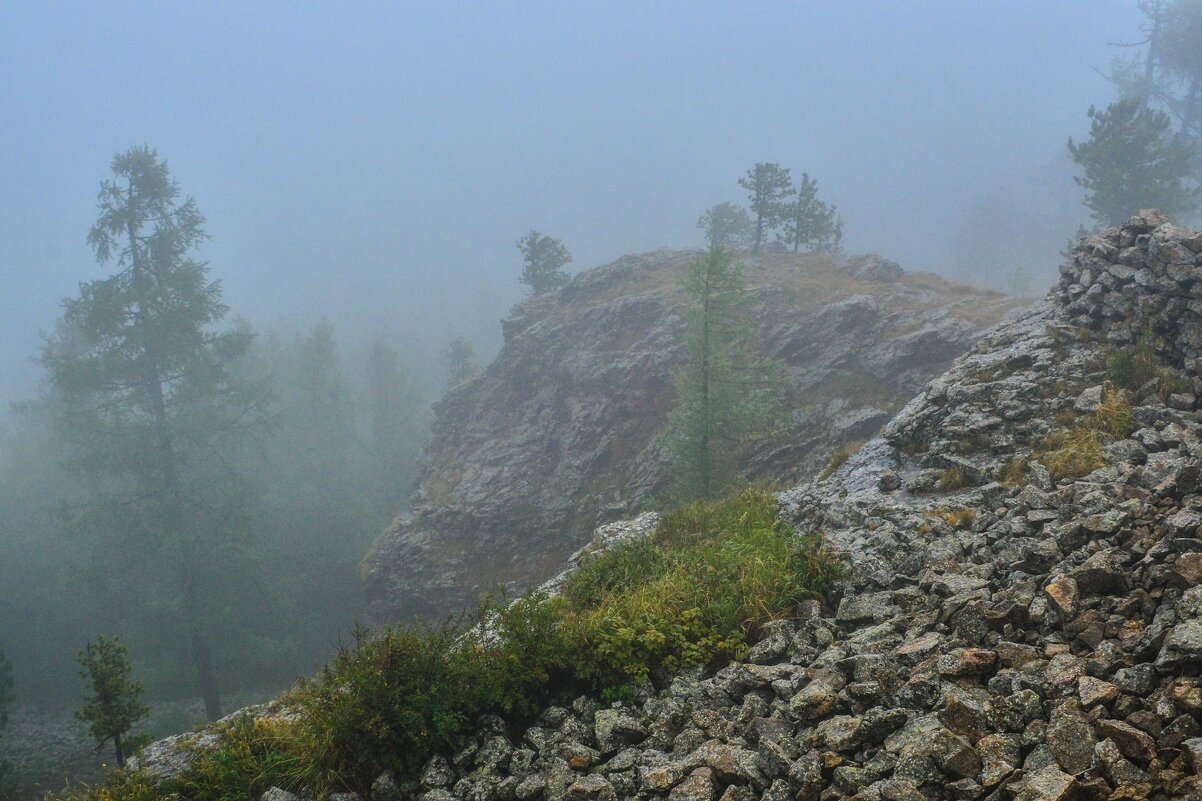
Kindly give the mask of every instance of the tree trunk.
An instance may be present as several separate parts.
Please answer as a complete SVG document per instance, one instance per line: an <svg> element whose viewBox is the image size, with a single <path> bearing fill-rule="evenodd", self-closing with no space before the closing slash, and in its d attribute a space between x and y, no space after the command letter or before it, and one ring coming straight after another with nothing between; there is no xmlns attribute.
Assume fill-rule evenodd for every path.
<svg viewBox="0 0 1202 801"><path fill-rule="evenodd" d="M756 233L753 251L753 255L758 255L760 252L764 223L762 213L757 212L756 225Z"/></svg>
<svg viewBox="0 0 1202 801"><path fill-rule="evenodd" d="M114 734L114 743L118 768L124 767L125 763L125 758L121 736L120 734Z"/></svg>
<svg viewBox="0 0 1202 801"><path fill-rule="evenodd" d="M712 423L710 388L711 351L710 342L712 279L711 275L707 276L703 309L702 342L701 396L702 404L702 434L700 444L701 493L704 500L710 500L712 495L710 430Z"/></svg>
<svg viewBox="0 0 1202 801"><path fill-rule="evenodd" d="M155 423L155 434L163 482L163 490L170 510L169 519L179 526L187 517L178 471L177 460L166 409L162 375L154 341L149 341L143 354L145 362L145 382ZM185 542L181 550L181 564L177 566L181 571L185 606L183 612L189 637L193 664L197 672L198 689L204 703L207 717L212 721L221 717L221 705L217 682L212 669L210 650L200 626L198 598L191 569L190 544ZM138 285L138 320L143 320L149 305L145 295L147 276L139 251L138 229L133 208L133 187L131 178L128 201L131 207L127 229L134 280Z"/></svg>
<svg viewBox="0 0 1202 801"><path fill-rule="evenodd" d="M192 659L196 670L199 689L205 708L206 717L211 721L219 719L222 715L220 692L212 666L211 653L206 639L203 634L193 599L189 598L189 608L184 612L188 617L188 625L190 632Z"/></svg>
<svg viewBox="0 0 1202 801"><path fill-rule="evenodd" d="M1178 138L1184 142L1189 143L1192 129L1199 112L1199 107L1202 103L1202 74L1194 74L1190 88L1183 103L1181 122Z"/></svg>

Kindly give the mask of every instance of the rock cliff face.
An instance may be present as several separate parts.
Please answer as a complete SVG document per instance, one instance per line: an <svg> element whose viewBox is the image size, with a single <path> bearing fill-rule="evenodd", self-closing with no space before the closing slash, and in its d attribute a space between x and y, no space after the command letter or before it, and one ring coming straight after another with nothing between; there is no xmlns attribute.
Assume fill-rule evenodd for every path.
<svg viewBox="0 0 1202 801"><path fill-rule="evenodd" d="M994 329L833 474L780 494L780 514L803 530L822 532L847 558L849 572L828 604L811 603L768 629L745 663L682 675L661 691L647 688L634 704L603 705L583 697L568 708L550 708L524 732L489 719L469 746L452 759L432 759L414 792L419 801L604 801L666 798L670 801L903 801L983 799L1030 801L1202 798L1202 256L1202 234L1176 229L1151 212L1082 243L1047 302ZM1048 471L1057 429L1075 430L1121 414L1093 464L1064 473ZM1111 392L1105 385L1117 365L1114 346L1147 341L1154 335L1163 367L1134 391Z"/></svg>
<svg viewBox="0 0 1202 801"><path fill-rule="evenodd" d="M506 343L484 375L450 392L436 407L436 421L424 461L415 511L397 520L365 559L363 572L374 615L385 622L415 614L438 617L460 610L481 593L502 584L524 588L555 574L569 554L586 542L595 526L631 514L664 490L668 466L658 440L672 402L671 373L680 360L686 301L678 287L693 252L662 251L631 257L582 273L560 292L524 301L503 324ZM793 482L817 472L837 447L872 436L895 411L1014 306L1010 299L924 274L905 274L895 263L873 256L838 262L822 257L773 254L744 259L765 352L788 366L795 423L790 434L754 456L751 474Z"/></svg>

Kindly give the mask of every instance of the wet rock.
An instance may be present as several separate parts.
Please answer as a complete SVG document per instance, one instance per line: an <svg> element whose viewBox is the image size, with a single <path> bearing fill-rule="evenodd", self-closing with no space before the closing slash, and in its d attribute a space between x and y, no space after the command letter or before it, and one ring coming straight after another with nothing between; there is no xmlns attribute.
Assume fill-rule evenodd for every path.
<svg viewBox="0 0 1202 801"><path fill-rule="evenodd" d="M1087 708L1099 703L1108 704L1119 696L1119 689L1113 684L1088 676L1084 676L1079 681L1078 688L1079 698L1082 706Z"/></svg>
<svg viewBox="0 0 1202 801"><path fill-rule="evenodd" d="M1100 736L1111 739L1118 748L1121 753L1129 759L1143 763L1150 761L1155 755L1155 743L1152 737L1146 733L1122 721L1105 719L1098 721L1097 726Z"/></svg>
<svg viewBox="0 0 1202 801"><path fill-rule="evenodd" d="M580 777L568 787L564 797L564 801L616 801L616 794L610 781L602 776L595 774Z"/></svg>
<svg viewBox="0 0 1202 801"><path fill-rule="evenodd" d="M703 767L695 770L679 784L674 787L669 794L669 801L713 801L717 794L717 785L713 771L709 768Z"/></svg>
<svg viewBox="0 0 1202 801"><path fill-rule="evenodd" d="M939 658L938 663L938 669L941 675L953 677L958 677L984 674L992 671L997 661L997 652L988 649L976 648L960 648L953 651Z"/></svg>
<svg viewBox="0 0 1202 801"><path fill-rule="evenodd" d="M1068 576L1060 576L1053 579L1044 587L1043 592L1061 617L1066 620L1072 619L1076 615L1079 601L1079 593L1077 581Z"/></svg>
<svg viewBox="0 0 1202 801"><path fill-rule="evenodd" d="M299 801L299 797L296 795L281 788L273 786L269 788L261 794L260 801Z"/></svg>
<svg viewBox="0 0 1202 801"><path fill-rule="evenodd" d="M1092 728L1086 721L1071 714L1062 714L1054 717L1047 731L1047 745L1052 756L1061 769L1067 773L1077 775L1086 771L1092 765L1095 740Z"/></svg>
<svg viewBox="0 0 1202 801"><path fill-rule="evenodd" d="M760 757L755 752L715 740L711 740L700 747L686 758L685 764L697 767L708 766L721 781L751 783L759 787L766 787L768 783Z"/></svg>
<svg viewBox="0 0 1202 801"><path fill-rule="evenodd" d="M989 734L977 741L975 747L981 757L982 765L979 781L986 788L994 787L1012 775L1019 764L1021 753L1018 735L1008 734Z"/></svg>
<svg viewBox="0 0 1202 801"><path fill-rule="evenodd" d="M1077 788L1077 783L1073 776L1065 773L1053 765L1049 765L1027 777L1021 782L1021 787L1014 795L1015 801L1067 801L1072 798Z"/></svg>
<svg viewBox="0 0 1202 801"><path fill-rule="evenodd" d="M599 750L604 754L615 753L624 745L640 741L648 735L645 727L634 717L618 709L603 709L596 712L594 730Z"/></svg>
<svg viewBox="0 0 1202 801"><path fill-rule="evenodd" d="M1163 671L1174 671L1192 665L1196 666L1202 664L1202 621L1194 620L1177 625L1167 636L1156 660L1156 669Z"/></svg>

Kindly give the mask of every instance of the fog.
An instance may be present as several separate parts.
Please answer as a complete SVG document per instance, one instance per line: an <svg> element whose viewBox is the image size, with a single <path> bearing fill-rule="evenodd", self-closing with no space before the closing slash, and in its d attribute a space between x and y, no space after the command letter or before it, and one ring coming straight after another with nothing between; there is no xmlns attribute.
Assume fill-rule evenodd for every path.
<svg viewBox="0 0 1202 801"><path fill-rule="evenodd" d="M39 330L48 330L77 282L102 276L84 241L112 154L138 142L156 147L207 217L211 240L203 249L235 312L263 326L328 317L345 339L388 331L421 352L436 352L457 333L469 337L485 357L499 342L499 319L521 295L515 239L532 226L563 239L574 253L573 270L594 266L627 252L700 243L697 216L713 202L745 199L735 180L755 161L777 161L815 176L846 222L848 252L880 251L907 266L980 281L1019 264L1045 277L1084 214L1064 150L1066 137L1087 131L1087 106L1107 102L1112 92L1101 73L1120 42L1137 38L1141 18L1133 2L823 2L789 3L254 4L10 3L0 13L0 140L6 156L0 164L0 397L12 401L28 396L36 386Z"/></svg>
<svg viewBox="0 0 1202 801"><path fill-rule="evenodd" d="M809 263L848 276L828 255L878 252L904 266L1026 296L1047 290L1068 240L1091 220L1066 142L1090 137L1090 106L1134 108L1130 86L1106 76L1113 58L1144 37L1136 0L903 1L530 3L7 3L0 7L0 579L0 800L104 776L104 761L79 724L80 648L108 647L98 634L117 634L133 656L113 659L143 683L151 714L143 734L165 736L277 694L365 633L364 555L387 549L377 538L402 513L447 505L461 477L431 454L423 493L413 496L437 398L471 380L501 347L501 321L525 295L560 288L565 245L572 274L634 252L702 246L698 217L708 212L710 243L761 251L755 222L727 202L750 205L739 178L775 174L777 201L761 186L760 221L824 256ZM1176 138L1157 143L1181 169L1154 187L1192 214L1198 164ZM1202 15L1159 78L1173 88L1193 68ZM724 323L731 349L713 364L743 364L741 319ZM716 246L703 260L741 287L735 258ZM204 216L206 276L191 260L197 233L189 195ZM1192 88L1180 138L1198 137L1198 95ZM727 397L758 416L754 393L727 385ZM1113 171L1153 160L1110 150ZM88 232L101 219L99 249L117 257L99 265ZM675 418L692 385L674 372ZM758 380L775 385L785 374L766 362ZM98 198L101 182L116 175L123 189ZM848 372L871 392L883 379ZM790 265L789 276L827 279ZM1019 301L990 292L999 308ZM744 309L742 288L726 308Z"/></svg>

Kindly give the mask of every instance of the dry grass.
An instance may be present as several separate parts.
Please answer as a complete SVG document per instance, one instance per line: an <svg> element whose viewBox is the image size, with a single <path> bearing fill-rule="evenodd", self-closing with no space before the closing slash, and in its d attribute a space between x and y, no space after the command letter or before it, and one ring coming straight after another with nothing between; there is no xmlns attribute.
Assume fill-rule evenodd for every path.
<svg viewBox="0 0 1202 801"><path fill-rule="evenodd" d="M848 444L834 451L831 455L827 464L819 475L819 479L824 479L830 476L844 464L863 446L864 442L862 439Z"/></svg>
<svg viewBox="0 0 1202 801"><path fill-rule="evenodd" d="M1128 436L1136 427L1129 401L1125 393L1108 389L1104 394L1102 401L1098 409L1088 417L1078 420L1070 427L1051 432L1045 440L1037 456L1038 460L1047 468L1053 480L1058 481L1065 478L1077 478L1093 472L1106 466L1103 450L1108 443Z"/></svg>
<svg viewBox="0 0 1202 801"><path fill-rule="evenodd" d="M1026 471L1030 461L1028 458L1010 458L1004 464L998 478L999 483L1007 487L1019 486L1025 482Z"/></svg>
<svg viewBox="0 0 1202 801"><path fill-rule="evenodd" d="M936 483L936 488L942 492L951 492L971 486L973 483L970 477L966 471L959 467L950 467L943 471Z"/></svg>

